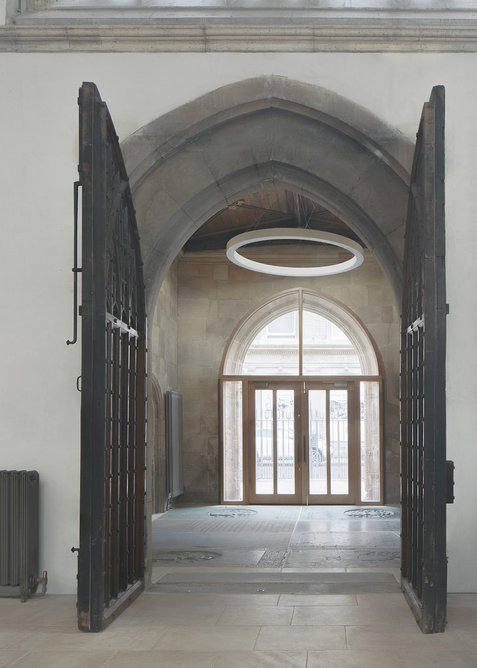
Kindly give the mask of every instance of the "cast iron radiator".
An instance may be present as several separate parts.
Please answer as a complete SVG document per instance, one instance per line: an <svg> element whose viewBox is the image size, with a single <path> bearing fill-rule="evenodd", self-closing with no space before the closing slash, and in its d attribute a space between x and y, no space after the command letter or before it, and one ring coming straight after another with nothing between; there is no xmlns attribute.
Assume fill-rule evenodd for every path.
<svg viewBox="0 0 477 668"><path fill-rule="evenodd" d="M168 500L172 500L184 493L183 477L182 414L182 398L179 393L172 391L167 391L165 395L165 400L166 410L165 414L166 428L166 460L167 472L166 479Z"/></svg>
<svg viewBox="0 0 477 668"><path fill-rule="evenodd" d="M18 591L23 601L34 594L40 581L38 570L39 554L39 475L37 471L0 471L0 595L14 596Z"/></svg>

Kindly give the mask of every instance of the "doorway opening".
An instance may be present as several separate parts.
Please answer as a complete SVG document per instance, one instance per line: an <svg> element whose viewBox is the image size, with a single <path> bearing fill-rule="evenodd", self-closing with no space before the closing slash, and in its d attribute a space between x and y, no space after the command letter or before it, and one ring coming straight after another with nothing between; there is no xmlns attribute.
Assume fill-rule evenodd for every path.
<svg viewBox="0 0 477 668"><path fill-rule="evenodd" d="M368 299L368 314L376 307L393 310L401 292L401 261L404 255L411 316L403 340L430 325L429 334L445 342L445 328L441 319L432 330L431 305L439 303L439 315L445 314L443 259L443 89L436 88L424 110L413 172L413 189L408 189L408 166L400 138L360 108L329 92L273 77L262 81L240 82L175 111L173 122L169 114L139 131L125 147L133 169L131 183L141 220L145 276L150 312L155 312L158 290L176 255L195 231L234 202L270 185L307 196L359 237L386 276L384 289L393 290L394 296L381 294L374 304ZM420 358L403 370L410 376L410 402L406 408L411 440L405 444L404 469L407 519L403 523L410 554L423 587L417 586L414 574L404 585L422 629L429 631L443 630L445 619L445 508L445 465L445 438L430 440L426 429L426 457L421 440L413 441L415 420L408 418L416 395L414 378L425 368L427 372L423 405L431 409L436 395L442 408L435 418L445 419L444 383L434 383L444 375L445 348L442 355ZM293 392L282 407L293 421L293 444L304 431L311 444L294 454L294 462L305 463L314 452L318 456L321 423L321 456L326 462L321 479L323 496L333 495L333 457L336 444L332 442L333 425L346 406L344 439L348 470L361 460L360 433L353 451L350 423L361 423L360 408L353 418L353 380L353 375L306 375L303 338L298 357L299 370L276 378L249 376L242 380L242 396L251 381L276 382L271 395L272 428L269 436L273 492L278 492L280 459L285 459L284 437L279 451L277 403L280 391ZM202 471L219 470L214 455L217 443L205 430L218 426L198 418L200 429L194 429L194 441L199 451L189 459L190 489L206 480L206 493L215 493L218 476L201 476ZM283 376L315 393L316 431L297 420L296 409L304 400L295 400L295 386L283 388ZM209 385L199 386L198 394L205 395L217 373L210 374L213 331L205 321L203 352L199 365L205 369ZM91 554L84 548L94 538L95 554L91 563L101 581L103 553L95 532L85 525L79 556ZM435 279L436 256L426 257L426 274L415 270L428 240L436 237L440 271ZM419 233L403 253L403 230L408 197L411 227ZM250 448L242 448L242 471L257 469L257 427L254 423L254 467L250 467ZM298 227L308 225L307 213L299 199L293 212ZM141 405L138 442L143 445L145 393L137 392ZM425 542L425 570L413 542L415 532ZM102 494L97 493L93 519L109 509ZM235 319L243 305L226 297L228 317ZM413 475L416 458L422 458L426 487ZM134 335L121 313L112 313L113 324ZM138 499L143 500L144 467L138 465ZM88 595L83 609L88 610L91 577L81 577L82 588ZM90 483L87 466L81 468L87 502ZM109 479L98 465L97 488L103 488ZM340 483L348 490L358 484L349 477ZM99 601L99 626L104 623L104 602ZM408 562L403 558L403 579L409 579ZM352 302L355 285L348 285L346 292ZM308 491L321 480L307 478ZM380 378L358 375L359 383ZM432 423L432 410L423 410L427 422ZM187 378L193 377L192 364L187 364ZM269 388L251 386L253 394ZM239 382L233 374L222 381ZM104 202L117 201L106 192ZM186 315L192 320L197 313L191 309ZM104 364L94 368L104 376ZM248 400L242 407L242 416L249 408ZM254 397L252 411L261 403ZM434 501L439 502L437 523ZM144 518L139 502L137 517ZM140 299L146 295L141 281ZM310 395L304 411L310 412ZM218 395L208 392L215 404ZM434 588L434 573L440 586ZM257 473L253 476L257 493ZM197 395L190 405L197 405Z"/></svg>
<svg viewBox="0 0 477 668"><path fill-rule="evenodd" d="M222 503L333 504L381 504L383 500L382 409L382 378L375 346L362 324L346 308L309 290L295 289L275 296L246 316L232 336L224 356L221 380L221 398Z"/></svg>
<svg viewBox="0 0 477 668"><path fill-rule="evenodd" d="M99 631L144 588L144 530L146 410L146 359L145 294L137 229L128 178L109 113L94 84L84 84L80 98L80 170L85 216L83 223L83 300L81 490L81 516L78 583L78 624L83 630ZM445 262L444 211L444 88L435 86L422 114L409 192L409 200L404 269L402 360L405 392L403 398L403 515L402 586L422 631L443 632L446 620L445 504L447 498L445 448ZM253 458L249 448L231 448L242 461L242 493L245 487L243 472L250 471L256 494L293 496L303 483L308 497L314 483L324 496L346 494L358 484L350 472L362 458L360 420L353 416L353 373L331 376L307 374L304 331L305 314L303 293L300 289L298 316L298 369L274 378L247 377L256 383L245 388L251 399ZM391 206L393 175L388 190L378 187L382 160L400 181L398 203L403 205L403 170L364 136L334 117L333 122L321 112L312 124L297 115L303 133L281 132L277 121L294 117L289 108L283 118L268 88L268 113L246 113L252 144L252 162L238 170L221 165L229 185L235 181L234 194L251 192L251 183L263 184L265 172L281 183L294 182L295 193L307 183L321 193L318 199L353 224L351 231L361 231L370 251L374 248L395 289L399 286L399 266L387 236L400 240L399 210ZM216 189L209 195L201 181L201 209L190 193L190 184L182 180L188 196L186 208L180 205L180 196L171 199L178 205L177 217L167 208L165 226L152 216L160 236L196 206L199 212L168 247L170 253L209 217L218 210ZM162 255L150 252L146 275L154 273L149 296L152 301L169 263L156 260ZM292 139L292 156L272 160L268 133L263 132L264 123L271 128L281 150L287 137ZM288 310L274 318L287 315L287 323L267 322L268 334L291 335L295 317ZM314 455L327 463L321 476L311 474L305 463L311 459ZM300 198L293 212L297 227L308 224ZM258 139L268 142L265 163L257 163ZM383 211L398 215L398 226L386 230ZM302 382L305 393L310 392L304 410L295 395ZM346 459L345 473L339 477L331 472L341 459ZM298 146L296 138L304 139L307 125L315 141ZM149 188L148 169L138 168L136 186L143 177ZM318 145L323 153L318 161L305 150ZM295 162L297 154L307 166L309 179ZM264 456L271 471L263 488ZM279 480L287 459L292 473ZM339 439L332 440L340 420L344 425ZM296 450L303 431L309 444ZM180 140L176 138L174 156L181 156ZM149 236L145 246L156 251L157 246ZM339 145L350 150L345 164ZM381 211L376 192L387 198ZM224 179L218 190L223 201L226 188ZM361 173L373 187L363 188ZM358 205L363 196L370 212ZM366 383L380 378L357 376ZM354 179L347 172L345 165L353 167ZM309 416L305 426L299 409ZM373 211L382 226L382 230L373 221ZM360 431L357 441L351 438L352 431ZM226 301L229 313L237 305ZM239 113L231 122L242 124ZM293 384L284 387L283 375ZM234 161L233 150L224 151ZM195 143L194 155L202 153ZM317 131L324 130L321 143Z"/></svg>

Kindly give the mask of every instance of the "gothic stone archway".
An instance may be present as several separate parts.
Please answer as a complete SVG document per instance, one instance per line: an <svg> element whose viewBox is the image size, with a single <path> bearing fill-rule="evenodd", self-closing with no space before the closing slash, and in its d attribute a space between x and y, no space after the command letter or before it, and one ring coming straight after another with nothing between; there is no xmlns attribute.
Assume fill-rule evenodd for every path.
<svg viewBox="0 0 477 668"><path fill-rule="evenodd" d="M374 253L392 285L398 302L400 294L404 223L407 205L408 169L412 155L412 145L365 110L331 91L274 76L247 80L224 87L169 113L137 131L124 142L123 149L136 205L145 264L146 287L151 314L161 281L185 241L216 212L248 193L269 185L279 185L306 195L336 214L357 233Z"/></svg>
<svg viewBox="0 0 477 668"><path fill-rule="evenodd" d="M149 316L152 320L160 286L173 261L188 238L215 213L249 193L275 185L307 196L332 212L358 234L379 263L394 292L395 305L399 305L401 294L401 271L410 164L414 146L361 107L328 90L273 76L238 82L212 92L159 118L132 135L122 144L136 207L143 255ZM394 432L398 430L396 409Z"/></svg>

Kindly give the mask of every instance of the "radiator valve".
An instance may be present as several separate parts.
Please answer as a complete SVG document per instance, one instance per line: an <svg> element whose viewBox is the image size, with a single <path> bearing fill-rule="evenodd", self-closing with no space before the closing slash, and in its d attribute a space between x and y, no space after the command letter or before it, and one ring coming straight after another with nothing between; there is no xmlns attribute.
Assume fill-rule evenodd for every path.
<svg viewBox="0 0 477 668"><path fill-rule="evenodd" d="M42 572L42 576L37 578L37 585L41 585L41 592L36 594L36 596L44 596L46 593L48 581L48 575L46 570Z"/></svg>

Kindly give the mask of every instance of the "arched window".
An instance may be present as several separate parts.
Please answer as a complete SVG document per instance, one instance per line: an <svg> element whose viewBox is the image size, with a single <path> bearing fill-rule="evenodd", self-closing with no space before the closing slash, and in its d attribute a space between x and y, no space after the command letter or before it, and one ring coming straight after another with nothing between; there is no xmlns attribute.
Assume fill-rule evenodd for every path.
<svg viewBox="0 0 477 668"><path fill-rule="evenodd" d="M338 376L379 375L379 367L375 350L368 333L355 316L342 306L331 300L305 290L292 290L275 297L251 313L240 325L234 333L225 354L223 365L223 375L264 376Z"/></svg>
<svg viewBox="0 0 477 668"><path fill-rule="evenodd" d="M310 291L299 289L279 294L249 314L236 329L224 354L221 383L222 421L222 501L226 503L382 503L381 410L381 379L376 351L370 336L360 321L346 307Z"/></svg>

